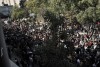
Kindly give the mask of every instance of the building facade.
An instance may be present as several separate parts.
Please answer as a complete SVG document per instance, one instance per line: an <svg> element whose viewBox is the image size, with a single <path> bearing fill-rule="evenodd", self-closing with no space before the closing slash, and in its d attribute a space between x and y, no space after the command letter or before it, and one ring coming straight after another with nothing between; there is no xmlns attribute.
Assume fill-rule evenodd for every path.
<svg viewBox="0 0 100 67"><path fill-rule="evenodd" d="M15 5L15 2L19 7L20 0L0 0L0 6L2 6L2 2L4 2L6 4L11 5Z"/></svg>

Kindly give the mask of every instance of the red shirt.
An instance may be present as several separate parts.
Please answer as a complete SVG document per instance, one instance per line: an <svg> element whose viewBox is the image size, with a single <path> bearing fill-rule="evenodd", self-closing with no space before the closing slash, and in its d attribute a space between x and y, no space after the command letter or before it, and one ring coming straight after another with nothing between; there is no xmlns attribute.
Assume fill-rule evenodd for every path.
<svg viewBox="0 0 100 67"><path fill-rule="evenodd" d="M89 43L88 41L88 46L92 46L93 42L91 40Z"/></svg>

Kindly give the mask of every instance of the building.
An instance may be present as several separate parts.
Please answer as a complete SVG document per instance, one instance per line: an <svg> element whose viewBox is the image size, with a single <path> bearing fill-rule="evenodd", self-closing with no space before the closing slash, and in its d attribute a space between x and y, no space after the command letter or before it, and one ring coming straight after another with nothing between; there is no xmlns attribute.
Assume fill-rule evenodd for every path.
<svg viewBox="0 0 100 67"><path fill-rule="evenodd" d="M6 4L11 5L15 5L15 2L19 7L20 0L0 0L0 6L2 6L2 2L4 2Z"/></svg>

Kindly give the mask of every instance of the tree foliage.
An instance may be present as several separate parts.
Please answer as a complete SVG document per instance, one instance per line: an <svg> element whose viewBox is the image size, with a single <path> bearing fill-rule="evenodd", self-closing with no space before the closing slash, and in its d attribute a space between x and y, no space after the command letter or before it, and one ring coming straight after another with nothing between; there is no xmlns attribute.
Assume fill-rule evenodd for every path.
<svg viewBox="0 0 100 67"><path fill-rule="evenodd" d="M93 23L94 22L98 22L96 21L100 19L99 18L98 13L100 12L98 8L100 5L99 6L100 2L99 4L100 1L98 0L82 0L78 2L78 5L79 13L77 13L76 18L77 16L77 20L82 23L89 22L87 23L91 22Z"/></svg>
<svg viewBox="0 0 100 67"><path fill-rule="evenodd" d="M25 7L26 9L27 7L27 12L31 13L35 13L38 14L38 13L43 14L46 12L44 11L49 11L57 15L63 14L67 19L71 22L74 20L72 19L76 17L78 22L82 23L87 22L95 22L99 20L100 20L100 0L29 0L24 3ZM18 9L18 7L15 8L14 6L14 9L12 13L12 17L19 18L24 17L26 13L25 14L25 10L21 9Z"/></svg>
<svg viewBox="0 0 100 67"><path fill-rule="evenodd" d="M13 9L11 17L13 19L19 19L27 16L27 14L25 10L26 9L22 9L17 6L14 6Z"/></svg>

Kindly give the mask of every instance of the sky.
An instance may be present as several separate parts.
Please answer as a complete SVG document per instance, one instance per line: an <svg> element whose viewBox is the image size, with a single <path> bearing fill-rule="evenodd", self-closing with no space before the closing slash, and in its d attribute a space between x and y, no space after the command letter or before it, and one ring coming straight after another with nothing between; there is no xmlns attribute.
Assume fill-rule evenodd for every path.
<svg viewBox="0 0 100 67"><path fill-rule="evenodd" d="M4 0L4 3L5 3L9 4L9 0ZM14 0L10 0L12 6L13 4L14 6ZM21 0L15 0L16 4L19 4L19 1ZM3 0L0 0L0 5L1 7L2 3Z"/></svg>

